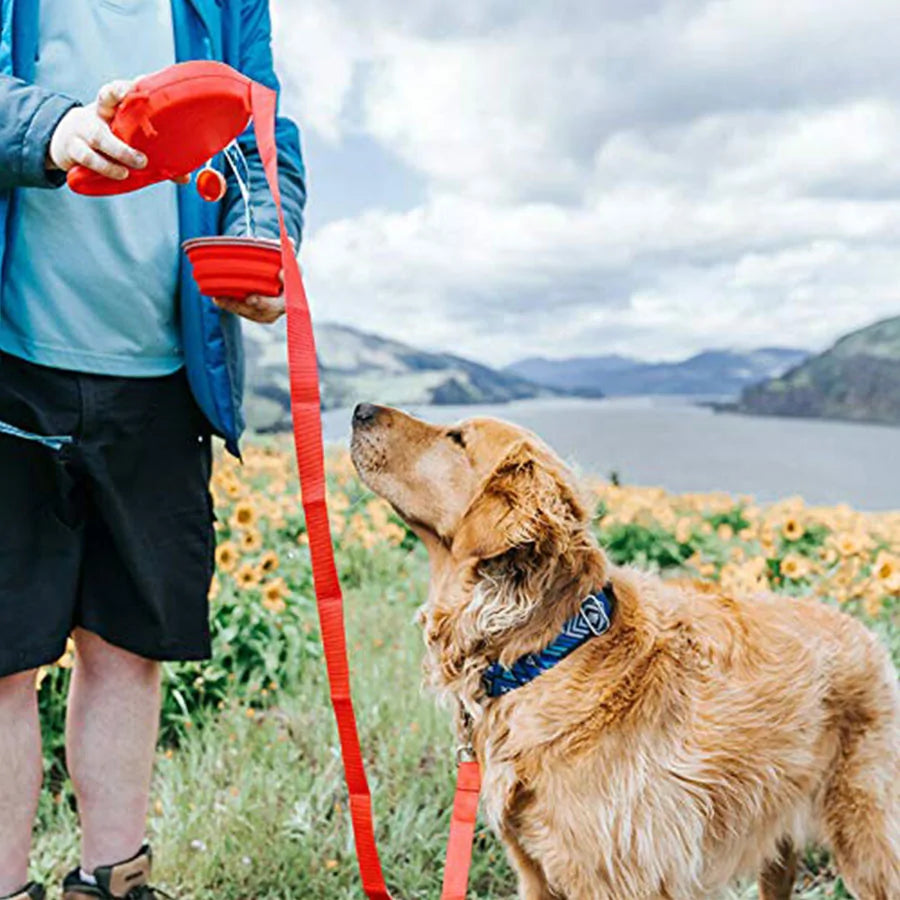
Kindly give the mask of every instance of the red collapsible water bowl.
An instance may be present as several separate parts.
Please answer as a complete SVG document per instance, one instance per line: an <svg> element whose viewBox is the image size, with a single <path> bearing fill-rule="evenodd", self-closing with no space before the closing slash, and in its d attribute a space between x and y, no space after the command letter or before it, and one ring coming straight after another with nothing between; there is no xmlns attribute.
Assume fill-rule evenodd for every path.
<svg viewBox="0 0 900 900"><path fill-rule="evenodd" d="M279 296L282 292L281 270L282 266L281 247L279 241L261 238L235 237L201 237L185 241L182 245L192 265L193 276L202 294L208 297L244 300L250 295Z"/></svg>
<svg viewBox="0 0 900 900"><path fill-rule="evenodd" d="M259 134L259 122L254 121L262 152L267 139L274 146L275 93L221 62L193 61L174 65L140 79L118 106L110 127L123 140L148 155L148 166L142 170L132 170L123 182L107 178L78 165L66 176L71 189L79 193L98 196L126 193L163 180L190 173L224 149L244 131L262 97L264 110L268 108L264 135ZM275 296L282 294L282 255L280 241L244 236L209 236L185 241L182 245L192 265L194 278L204 297L242 299L252 294ZM198 187L205 200L220 199L224 180L221 174L208 168L198 175Z"/></svg>
<svg viewBox="0 0 900 900"><path fill-rule="evenodd" d="M99 196L127 193L161 181L189 174L218 153L243 131L251 117L251 80L223 63L203 60L180 63L139 79L119 105L110 124L113 133L131 146L145 153L149 162L144 170L130 170L127 178L121 181L108 178L81 166L74 166L67 175L68 186L77 193Z"/></svg>

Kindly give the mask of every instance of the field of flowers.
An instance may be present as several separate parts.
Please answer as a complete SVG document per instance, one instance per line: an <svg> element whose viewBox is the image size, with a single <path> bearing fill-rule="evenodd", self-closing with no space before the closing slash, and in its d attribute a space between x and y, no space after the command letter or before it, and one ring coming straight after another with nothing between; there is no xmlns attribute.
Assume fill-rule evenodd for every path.
<svg viewBox="0 0 900 900"><path fill-rule="evenodd" d="M291 455L274 442L248 447L243 465L223 456L217 460L212 487L218 530L217 571L210 588L215 654L210 662L166 667L161 741L150 828L164 886L183 899L359 898L346 804L319 643L306 535ZM399 898L427 900L436 896L452 791L452 736L445 716L419 688L420 637L412 615L424 596L428 569L423 550L390 508L360 485L346 452L333 452L328 458L330 510L339 566L346 592L355 696L374 793L385 866ZM796 497L768 506L721 494L671 495L661 490L587 481L596 501L596 532L612 558L674 574L693 573L735 591L774 590L789 598L809 593L842 607L877 629L900 661L900 513L864 514L845 507L812 508ZM62 763L63 694L73 658L70 653L41 674L39 696L44 723L48 790L42 803L37 841L38 868L50 881L70 863L74 852L74 810ZM510 900L514 885L499 848L484 828L479 830L471 896L483 900ZM847 896L822 854L809 851L799 895L808 899ZM733 896L755 898L754 887Z"/></svg>

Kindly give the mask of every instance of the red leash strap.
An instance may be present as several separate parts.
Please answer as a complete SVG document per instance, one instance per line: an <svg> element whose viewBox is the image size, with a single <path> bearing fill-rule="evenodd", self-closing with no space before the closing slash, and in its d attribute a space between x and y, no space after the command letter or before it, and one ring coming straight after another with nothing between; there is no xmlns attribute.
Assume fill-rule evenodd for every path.
<svg viewBox="0 0 900 900"><path fill-rule="evenodd" d="M481 784L481 775L478 763L474 761L460 762L458 767L456 792L451 821L450 836L447 848L443 883L441 896L442 900L465 900L472 855L475 828Z"/></svg>
<svg viewBox="0 0 900 900"><path fill-rule="evenodd" d="M332 702L337 720L357 851L364 890L369 900L390 900L375 843L371 795L367 783L351 698L342 595L333 553L326 501L326 489L316 351L307 299L299 267L284 224L277 173L277 150L274 142L276 95L269 89L255 83L251 87L255 134L268 183L278 209L287 313L287 337L294 436L321 629Z"/></svg>
<svg viewBox="0 0 900 900"><path fill-rule="evenodd" d="M367 782L351 696L342 594L334 557L326 502L326 488L316 349L307 298L297 260L286 231L277 176L277 150L274 140L277 96L274 91L253 82L251 94L255 134L266 177L278 210L287 316L287 338L294 437L326 665L339 734L359 866L365 894L371 900L391 900L382 871L375 839L371 795ZM477 763L461 763L448 851L443 900L464 900L469 869L480 778Z"/></svg>

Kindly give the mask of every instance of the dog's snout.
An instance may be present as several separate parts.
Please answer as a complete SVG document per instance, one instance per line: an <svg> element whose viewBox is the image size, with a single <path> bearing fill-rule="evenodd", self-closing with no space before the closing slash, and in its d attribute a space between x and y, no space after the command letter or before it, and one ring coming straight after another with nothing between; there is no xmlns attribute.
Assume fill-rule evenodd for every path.
<svg viewBox="0 0 900 900"><path fill-rule="evenodd" d="M354 427L364 426L372 424L375 420L378 414L380 408L374 404L368 403L360 403L355 407L352 419Z"/></svg>

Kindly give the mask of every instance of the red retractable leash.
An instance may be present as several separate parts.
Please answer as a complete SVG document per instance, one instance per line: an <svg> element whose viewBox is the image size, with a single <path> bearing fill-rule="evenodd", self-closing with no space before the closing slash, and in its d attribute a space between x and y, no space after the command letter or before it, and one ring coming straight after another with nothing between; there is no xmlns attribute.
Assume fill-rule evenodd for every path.
<svg viewBox="0 0 900 900"><path fill-rule="evenodd" d="M275 294L279 289L278 268L282 270L286 302L288 353L294 437L311 556L315 590L332 703L338 727L358 859L364 891L369 900L391 900L381 868L374 832L372 801L365 773L351 693L342 594L335 562L328 516L316 349L307 298L295 252L285 227L279 186L275 134L277 94L222 63L199 61L180 63L141 79L118 108L110 127L123 141L144 152L150 162L144 170L132 171L124 181L113 181L76 165L67 176L71 189L90 196L123 193L194 171L229 146L243 132L251 116L266 178L278 211L280 242L253 237L249 192L235 171L244 198L248 237L197 237L183 244L203 295L245 297L251 293ZM481 780L477 761L460 761L441 899L465 900ZM207 166L198 178L198 190L206 200L221 197L222 175Z"/></svg>
<svg viewBox="0 0 900 900"><path fill-rule="evenodd" d="M375 839L371 796L365 773L350 687L342 594L334 558L327 507L317 359L308 303L299 267L285 228L277 176L277 150L273 139L276 95L267 88L253 84L254 127L269 186L278 206L287 313L288 353L294 435L322 637L334 711L337 721L363 889L370 900L391 900L382 871ZM477 761L459 762L441 900L465 900L469 875L481 778Z"/></svg>

